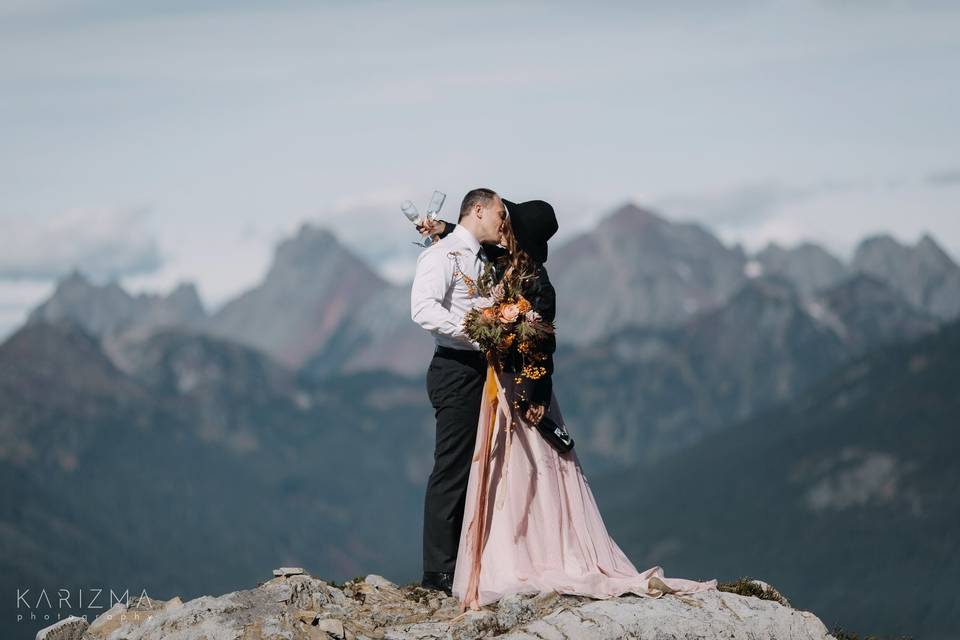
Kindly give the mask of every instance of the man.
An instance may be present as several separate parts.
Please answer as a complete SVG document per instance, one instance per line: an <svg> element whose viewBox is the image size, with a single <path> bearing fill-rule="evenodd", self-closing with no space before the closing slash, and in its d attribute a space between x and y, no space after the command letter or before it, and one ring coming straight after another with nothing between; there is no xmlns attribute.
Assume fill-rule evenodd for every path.
<svg viewBox="0 0 960 640"><path fill-rule="evenodd" d="M466 494L486 371L486 360L477 343L470 340L463 331L462 322L466 313L477 301L470 296L464 276L476 281L490 255L481 243L498 243L506 212L501 198L492 190L481 188L468 192L462 201L458 223L453 230L419 254L411 295L411 318L435 337L436 348L426 375L427 391L436 416L436 440L433 469L427 484L424 509L422 586L451 593Z"/></svg>

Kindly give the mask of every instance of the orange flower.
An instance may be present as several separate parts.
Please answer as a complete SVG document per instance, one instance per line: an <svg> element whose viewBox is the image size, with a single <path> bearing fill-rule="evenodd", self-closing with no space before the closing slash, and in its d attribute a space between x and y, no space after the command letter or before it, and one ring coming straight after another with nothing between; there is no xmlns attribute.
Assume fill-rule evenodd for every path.
<svg viewBox="0 0 960 640"><path fill-rule="evenodd" d="M504 350L508 349L512 344L515 338L515 334L510 334L503 338L500 342L500 348Z"/></svg>
<svg viewBox="0 0 960 640"><path fill-rule="evenodd" d="M500 309L499 318L502 323L509 324L515 322L520 314L519 305L514 303L500 305Z"/></svg>
<svg viewBox="0 0 960 640"><path fill-rule="evenodd" d="M519 296L517 304L519 308L519 313L523 314L530 310L532 307L531 303L522 296Z"/></svg>
<svg viewBox="0 0 960 640"><path fill-rule="evenodd" d="M493 322L492 321L496 319L496 309L493 307L487 307L482 310L482 316L484 320Z"/></svg>

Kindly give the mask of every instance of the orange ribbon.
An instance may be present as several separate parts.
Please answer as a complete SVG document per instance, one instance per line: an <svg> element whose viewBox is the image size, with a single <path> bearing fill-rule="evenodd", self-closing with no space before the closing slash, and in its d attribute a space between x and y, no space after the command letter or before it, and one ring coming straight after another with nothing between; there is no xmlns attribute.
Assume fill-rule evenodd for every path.
<svg viewBox="0 0 960 640"><path fill-rule="evenodd" d="M512 420L506 398L493 364L488 363L480 423L485 424L486 430L480 449L472 460L480 464L478 469L479 481L474 513L468 526L466 551L470 557L471 576L459 611L463 612L469 607L474 610L479 610L479 597L478 590L482 555L486 534L486 517L488 501L488 489L490 469L490 456L497 417L500 409L504 408L506 412L509 448L509 436L512 429Z"/></svg>

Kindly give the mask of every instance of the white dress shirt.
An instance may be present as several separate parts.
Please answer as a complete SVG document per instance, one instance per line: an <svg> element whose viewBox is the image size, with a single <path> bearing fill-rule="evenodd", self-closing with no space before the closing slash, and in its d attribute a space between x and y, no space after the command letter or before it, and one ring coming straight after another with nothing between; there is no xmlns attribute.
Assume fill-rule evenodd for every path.
<svg viewBox="0 0 960 640"><path fill-rule="evenodd" d="M470 340L463 330L462 323L467 311L476 305L484 302L486 298L469 295L466 282L456 272L460 270L475 282L479 276L486 258L476 237L463 224L458 224L451 232L420 253L411 290L411 318L434 336L436 344L453 348L480 351L479 344Z"/></svg>

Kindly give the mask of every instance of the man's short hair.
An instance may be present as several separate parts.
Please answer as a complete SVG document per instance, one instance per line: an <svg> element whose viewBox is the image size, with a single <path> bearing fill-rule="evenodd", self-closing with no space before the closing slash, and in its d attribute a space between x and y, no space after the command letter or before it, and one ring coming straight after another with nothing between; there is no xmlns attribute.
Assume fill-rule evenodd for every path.
<svg viewBox="0 0 960 640"><path fill-rule="evenodd" d="M484 205L497 196L496 192L487 188L477 188L470 191L465 195L461 205L458 221L460 221L478 204Z"/></svg>

